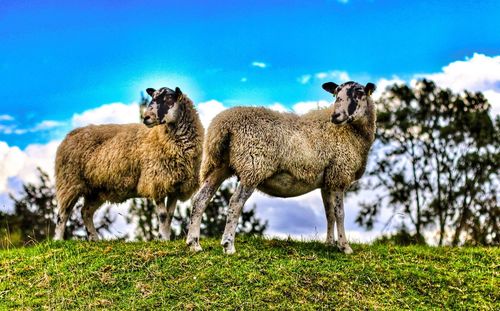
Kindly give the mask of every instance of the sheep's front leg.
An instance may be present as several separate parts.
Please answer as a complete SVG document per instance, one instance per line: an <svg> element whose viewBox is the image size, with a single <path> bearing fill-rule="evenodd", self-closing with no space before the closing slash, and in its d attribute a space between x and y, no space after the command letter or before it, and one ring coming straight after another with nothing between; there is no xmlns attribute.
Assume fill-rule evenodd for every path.
<svg viewBox="0 0 500 311"><path fill-rule="evenodd" d="M337 226L338 240L339 241L338 246L340 250L346 254L350 254L353 252L347 241L344 226L344 207L343 203L344 193L342 190L333 192L335 214Z"/></svg>
<svg viewBox="0 0 500 311"><path fill-rule="evenodd" d="M171 232L171 223L173 216L176 207L177 199L174 195L168 195L167 200L167 204L165 208L164 200L156 200L159 225L160 232L162 240L170 240Z"/></svg>
<svg viewBox="0 0 500 311"><path fill-rule="evenodd" d="M330 245L334 245L335 243L334 233L336 220L335 211L334 196L332 191L327 189L322 189L321 192L327 220L327 225L326 244Z"/></svg>
<svg viewBox="0 0 500 311"><path fill-rule="evenodd" d="M235 237L235 233L238 223L239 218L244 205L253 192L255 188L251 187L246 187L240 184L237 188L235 192L231 197L227 215L225 230L222 239L221 244L224 248L224 253L229 254L234 254L235 252L234 241Z"/></svg>

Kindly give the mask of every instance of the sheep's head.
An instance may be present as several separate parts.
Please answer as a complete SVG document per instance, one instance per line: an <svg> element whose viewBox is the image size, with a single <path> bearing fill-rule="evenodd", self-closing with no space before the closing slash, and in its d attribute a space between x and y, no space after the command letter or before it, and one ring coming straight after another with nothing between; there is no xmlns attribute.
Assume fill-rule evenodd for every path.
<svg viewBox="0 0 500 311"><path fill-rule="evenodd" d="M334 108L332 116L332 122L335 124L351 123L364 117L370 107L373 103L370 97L376 87L373 83L368 83L364 86L353 81L349 81L340 85L330 82L324 83L322 86L324 90L336 96L336 100L334 104Z"/></svg>
<svg viewBox="0 0 500 311"><path fill-rule="evenodd" d="M181 111L181 100L183 95L180 89L176 87L175 91L165 87L163 87L157 90L149 87L146 91L152 98L151 102L148 105L144 114L144 119L143 121L146 126L151 127L161 124L175 124L179 118Z"/></svg>

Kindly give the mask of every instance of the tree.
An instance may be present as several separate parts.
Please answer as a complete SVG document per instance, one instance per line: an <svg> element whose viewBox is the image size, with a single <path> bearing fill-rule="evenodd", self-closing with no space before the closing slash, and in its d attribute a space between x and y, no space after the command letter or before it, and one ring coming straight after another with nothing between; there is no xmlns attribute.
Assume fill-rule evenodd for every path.
<svg viewBox="0 0 500 311"><path fill-rule="evenodd" d="M498 190L499 136L499 119L494 123L489 115L490 105L481 93L472 93L454 94L450 89L440 89L432 81L422 80L413 88L403 85L395 85L382 96L378 103L378 127L374 149L372 153L374 160L368 173L368 187L379 192L374 202L365 202L356 221L370 230L383 207L389 207L394 211L394 215L404 215L403 223L408 222L414 227L417 240L421 240L424 228L436 227L439 234L439 245L443 245L447 232L452 234L452 244L458 245L463 234L465 241L484 244L498 244L500 239L498 231L499 219Z"/></svg>
<svg viewBox="0 0 500 311"><path fill-rule="evenodd" d="M145 97L143 93L141 91L141 98L139 104L139 120L142 124L144 118L144 114L146 110L148 103L149 105L149 100Z"/></svg>
<svg viewBox="0 0 500 311"><path fill-rule="evenodd" d="M28 183L23 185L23 189L19 197L9 194L14 203L14 214L9 214L0 212L0 222L7 232L0 233L3 235L9 235L15 237L11 243L14 244L26 244L32 242L44 240L53 237L55 226L55 222L57 215L57 206L55 192L54 188L47 173L37 168L39 176L39 183ZM85 238L85 228L79 212L81 205L77 204L69 220L66 230L66 236L73 236L79 238ZM100 232L109 231L109 227L114 220L110 215L108 207L104 216L98 224L97 229Z"/></svg>
<svg viewBox="0 0 500 311"><path fill-rule="evenodd" d="M127 223L131 223L136 221L135 239L143 241L151 241L159 237L159 225L157 219L156 209L156 205L153 200L147 199L134 199L131 204L129 210L128 216L126 217Z"/></svg>

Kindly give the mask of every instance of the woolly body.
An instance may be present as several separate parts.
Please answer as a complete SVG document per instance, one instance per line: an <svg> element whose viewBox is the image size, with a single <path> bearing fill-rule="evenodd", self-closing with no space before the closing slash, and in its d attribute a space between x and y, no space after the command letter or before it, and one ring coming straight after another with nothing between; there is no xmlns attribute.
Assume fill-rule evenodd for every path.
<svg viewBox="0 0 500 311"><path fill-rule="evenodd" d="M134 197L144 197L153 199L161 205L167 195L182 200L188 199L198 187L199 172L202 152L203 127L190 99L184 96L182 100L182 111L179 116L179 120L174 124L162 124L149 128L142 124L108 125L91 125L71 131L62 142L57 151L55 166L57 199L60 207L60 214L71 209L80 196L85 198L85 205L89 204L98 205L90 209L95 209L105 201L118 203Z"/></svg>
<svg viewBox="0 0 500 311"><path fill-rule="evenodd" d="M208 128L204 148L204 155L200 177L203 182L215 168L227 165L231 174L237 175L241 183L247 186L254 187L265 193L275 196L284 197L297 196L324 186L328 188L345 189L353 182L361 177L365 169L369 149L374 139L375 116L373 111L371 118L355 123L338 126L331 122L332 107L313 111L301 116L289 113L280 113L264 108L237 107L227 110L216 116Z"/></svg>

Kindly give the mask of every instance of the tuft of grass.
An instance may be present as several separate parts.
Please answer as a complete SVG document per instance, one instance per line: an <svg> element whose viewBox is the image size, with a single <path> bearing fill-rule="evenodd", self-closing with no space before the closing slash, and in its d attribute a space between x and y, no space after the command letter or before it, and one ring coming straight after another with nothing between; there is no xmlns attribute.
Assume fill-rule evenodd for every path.
<svg viewBox="0 0 500 311"><path fill-rule="evenodd" d="M354 255L345 255L333 248L318 242L305 242L237 237L237 254L230 256L223 255L218 240L206 239L202 240L203 252L195 254L189 252L182 241L125 243L116 241L92 242L73 241L41 243L32 247L0 250L0 310L37 309L68 310L72 309L141 310L157 308L168 309L278 309L289 310L346 309L350 310L369 309L473 309L500 310L500 249L475 247L453 248L446 247L374 245L353 245Z"/></svg>

